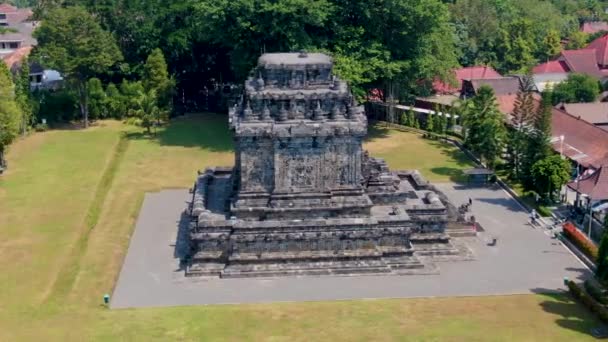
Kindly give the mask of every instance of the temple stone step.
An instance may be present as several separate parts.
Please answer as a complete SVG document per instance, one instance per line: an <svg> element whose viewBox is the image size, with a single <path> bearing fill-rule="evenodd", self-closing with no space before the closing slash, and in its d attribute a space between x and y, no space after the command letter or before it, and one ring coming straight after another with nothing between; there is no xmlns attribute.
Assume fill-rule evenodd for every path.
<svg viewBox="0 0 608 342"><path fill-rule="evenodd" d="M242 253L236 252L229 256L229 262L242 263L253 263L289 261L305 260L312 261L331 261L343 259L356 259L379 258L389 255L412 255L414 250L404 247L394 248L364 249L332 251L294 251L255 253Z"/></svg>
<svg viewBox="0 0 608 342"><path fill-rule="evenodd" d="M464 227L462 228L454 228L446 229L446 233L451 237L473 237L477 236L477 232L471 227Z"/></svg>
<svg viewBox="0 0 608 342"><path fill-rule="evenodd" d="M221 274L221 277L265 277L291 275L322 275L337 274L346 275L351 274L390 273L391 269L380 259L368 260L331 262L327 261L323 262L274 263L272 264L244 264L228 265Z"/></svg>
<svg viewBox="0 0 608 342"><path fill-rule="evenodd" d="M448 255L457 255L461 252L451 244L444 244L440 243L432 244L434 243L429 244L423 243L425 244L415 244L415 250L416 250L415 254L419 256L425 256Z"/></svg>
<svg viewBox="0 0 608 342"><path fill-rule="evenodd" d="M225 263L218 263L200 262L198 263L194 263L187 268L185 273L187 277L195 276L198 277L219 277L225 267Z"/></svg>

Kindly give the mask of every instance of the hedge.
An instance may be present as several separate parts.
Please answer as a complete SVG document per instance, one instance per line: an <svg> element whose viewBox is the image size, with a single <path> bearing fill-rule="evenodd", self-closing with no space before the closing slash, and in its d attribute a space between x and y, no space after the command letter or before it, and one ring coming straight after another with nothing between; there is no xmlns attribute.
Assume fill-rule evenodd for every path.
<svg viewBox="0 0 608 342"><path fill-rule="evenodd" d="M566 283L573 297L579 300L593 312L597 314L598 316L603 322L608 323L608 310L604 306L597 302L582 289L573 281L570 280Z"/></svg>
<svg viewBox="0 0 608 342"><path fill-rule="evenodd" d="M563 230L564 236L577 246L583 253L593 261L596 262L598 258L598 249L593 242L592 242L580 231L570 222L566 222L563 226Z"/></svg>
<svg viewBox="0 0 608 342"><path fill-rule="evenodd" d="M598 286L593 285L591 281L587 280L585 280L584 285L586 292L598 302L604 305L608 304L608 299L601 288L596 287Z"/></svg>

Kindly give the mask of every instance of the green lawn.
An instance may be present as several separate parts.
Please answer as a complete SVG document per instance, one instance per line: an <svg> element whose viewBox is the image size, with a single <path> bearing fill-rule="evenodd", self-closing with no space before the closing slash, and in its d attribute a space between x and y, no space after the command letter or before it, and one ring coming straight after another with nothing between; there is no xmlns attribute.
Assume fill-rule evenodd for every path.
<svg viewBox="0 0 608 342"><path fill-rule="evenodd" d="M433 182L464 181L462 170L475 166L462 151L450 144L437 140L424 139L418 134L385 128L379 124L370 128L365 147L374 156L384 158L392 169L418 169L425 178Z"/></svg>
<svg viewBox="0 0 608 342"><path fill-rule="evenodd" d="M161 189L192 186L196 170L213 165L232 165L232 139L227 131L226 116L202 115L176 120L154 138L142 135L140 129L112 121L102 122L87 130L60 130L34 134L17 142L8 153L9 171L0 178L0 335L0 341L42 341L133 340L145 341L202 340L384 340L404 339L425 340L541 340L554 341L591 340L587 332L597 323L586 310L565 296L524 295L514 296L295 303L109 310L100 304L102 295L112 290L124 257L144 193ZM372 130L372 137L365 146L386 159L393 168L411 168L419 164L425 177L436 181L447 180L468 165L453 148L422 139L415 135L392 131Z"/></svg>

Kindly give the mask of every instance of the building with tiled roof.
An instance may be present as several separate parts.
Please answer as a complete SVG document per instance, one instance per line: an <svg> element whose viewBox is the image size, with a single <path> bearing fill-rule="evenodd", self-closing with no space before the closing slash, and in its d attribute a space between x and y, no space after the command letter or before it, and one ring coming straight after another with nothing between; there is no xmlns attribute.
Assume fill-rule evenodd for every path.
<svg viewBox="0 0 608 342"><path fill-rule="evenodd" d="M594 102L592 103L568 103L560 104L559 108L574 116L582 119L603 129L608 131L608 102Z"/></svg>
<svg viewBox="0 0 608 342"><path fill-rule="evenodd" d="M571 189L587 196L593 201L604 201L608 200L608 164L601 166L591 174L583 176L579 179L570 182L566 185Z"/></svg>
<svg viewBox="0 0 608 342"><path fill-rule="evenodd" d="M454 75L457 82L455 86L439 80L435 80L433 83L433 87L434 91L438 94L455 94L461 91L463 80L479 79L498 78L503 77L495 70L489 66L473 66L469 67L465 67L454 70Z"/></svg>
<svg viewBox="0 0 608 342"><path fill-rule="evenodd" d="M486 79L476 79L464 80L461 92L461 97L468 98L475 96L481 86L488 86L493 89L496 96L507 95L515 95L518 91L520 87L520 81L519 77L513 77L488 78Z"/></svg>
<svg viewBox="0 0 608 342"><path fill-rule="evenodd" d="M608 31L608 22L602 21L594 21L590 22L585 22L581 27L581 31L588 34L592 34L603 31Z"/></svg>
<svg viewBox="0 0 608 342"><path fill-rule="evenodd" d="M551 143L554 150L562 154L586 168L590 168L597 169L605 163L608 156L608 131L602 129L586 121L581 118L568 113L558 108L552 108L552 136ZM563 143L560 138L562 135L564 138Z"/></svg>
<svg viewBox="0 0 608 342"><path fill-rule="evenodd" d="M602 68L608 68L608 34L600 37L596 39L587 45L584 49L591 49L595 50L596 60L597 64Z"/></svg>

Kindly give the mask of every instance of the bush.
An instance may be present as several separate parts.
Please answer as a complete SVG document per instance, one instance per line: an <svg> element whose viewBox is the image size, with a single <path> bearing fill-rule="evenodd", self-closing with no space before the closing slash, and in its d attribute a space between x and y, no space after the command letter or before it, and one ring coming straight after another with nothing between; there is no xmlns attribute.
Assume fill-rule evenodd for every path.
<svg viewBox="0 0 608 342"><path fill-rule="evenodd" d="M538 212L541 216L546 217L547 217L551 216L552 212L550 209L544 206L538 206Z"/></svg>
<svg viewBox="0 0 608 342"><path fill-rule="evenodd" d="M48 130L48 125L44 123L39 123L34 126L34 130L38 132L42 132Z"/></svg>
<svg viewBox="0 0 608 342"><path fill-rule="evenodd" d="M140 118L134 117L130 117L123 121L126 123L124 124L136 126L140 126L142 125L142 121Z"/></svg>
<svg viewBox="0 0 608 342"><path fill-rule="evenodd" d="M567 284L571 294L574 298L579 300L593 312L597 314L602 321L608 323L608 310L603 306L597 302L582 289L573 281L569 280Z"/></svg>
<svg viewBox="0 0 608 342"><path fill-rule="evenodd" d="M605 294L603 290L597 287L590 282L592 281L586 280L584 283L584 287L587 293L597 301L602 304L604 305L608 304L608 299Z"/></svg>
<svg viewBox="0 0 608 342"><path fill-rule="evenodd" d="M566 222L563 226L563 230L564 236L570 240L574 244L588 257L594 262L596 262L598 258L598 248L581 232L570 222Z"/></svg>

